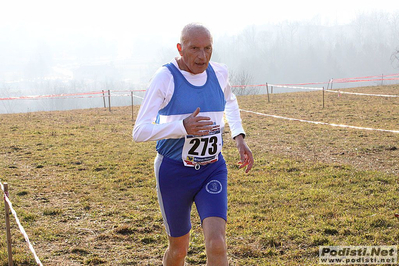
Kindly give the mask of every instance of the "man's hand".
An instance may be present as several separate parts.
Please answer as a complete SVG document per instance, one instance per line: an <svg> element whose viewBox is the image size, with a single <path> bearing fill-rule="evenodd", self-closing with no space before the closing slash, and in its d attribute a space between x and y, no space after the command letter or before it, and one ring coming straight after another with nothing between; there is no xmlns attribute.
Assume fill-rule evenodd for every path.
<svg viewBox="0 0 399 266"><path fill-rule="evenodd" d="M253 156L251 151L247 145L242 135L239 135L235 137L235 139L236 145L240 155L240 160L239 165L240 163L240 169L245 167L246 165L246 169L245 172L248 173L251 169L254 163L254 161Z"/></svg>
<svg viewBox="0 0 399 266"><path fill-rule="evenodd" d="M210 117L200 116L196 116L200 113L200 108L198 106L197 109L189 116L183 120L183 124L185 128L188 135L204 136L209 134L210 131L219 126L214 126L214 124L210 119Z"/></svg>

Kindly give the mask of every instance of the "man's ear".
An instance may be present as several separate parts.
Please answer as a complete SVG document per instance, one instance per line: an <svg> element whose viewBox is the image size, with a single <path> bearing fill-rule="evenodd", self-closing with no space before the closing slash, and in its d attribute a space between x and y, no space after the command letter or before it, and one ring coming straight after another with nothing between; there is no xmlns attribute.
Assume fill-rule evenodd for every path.
<svg viewBox="0 0 399 266"><path fill-rule="evenodd" d="M177 49L180 55L182 55L181 50L182 52L182 46L179 42L177 45Z"/></svg>

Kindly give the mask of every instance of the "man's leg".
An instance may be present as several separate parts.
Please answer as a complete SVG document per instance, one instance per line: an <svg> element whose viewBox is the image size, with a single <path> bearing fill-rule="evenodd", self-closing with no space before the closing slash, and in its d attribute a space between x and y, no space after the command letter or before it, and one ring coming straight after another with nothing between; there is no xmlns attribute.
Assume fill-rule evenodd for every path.
<svg viewBox="0 0 399 266"><path fill-rule="evenodd" d="M185 261L185 257L186 257L189 246L189 239L190 235L188 232L186 235L179 237L170 237L169 235L169 244L168 248L165 253L163 260L163 265L166 266L183 266Z"/></svg>
<svg viewBox="0 0 399 266"><path fill-rule="evenodd" d="M167 266L176 265L184 265L184 261L188 251L191 225L190 218L191 208L193 201L192 199L197 190L192 188L192 178L187 178L192 176L194 169L183 166L182 162L177 162L158 154L155 160L154 166L157 185L158 200L163 218L166 231L169 236L169 244L163 259L163 265Z"/></svg>
<svg viewBox="0 0 399 266"><path fill-rule="evenodd" d="M207 257L207 266L227 266L228 264L227 256L226 233L226 222L223 218L215 217L209 217L204 219L203 224L203 228L205 240L205 245Z"/></svg>

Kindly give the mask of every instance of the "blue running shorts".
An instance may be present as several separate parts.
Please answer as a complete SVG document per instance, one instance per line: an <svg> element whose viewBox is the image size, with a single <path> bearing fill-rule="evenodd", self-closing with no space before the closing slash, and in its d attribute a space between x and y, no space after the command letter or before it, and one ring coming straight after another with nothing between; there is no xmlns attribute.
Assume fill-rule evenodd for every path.
<svg viewBox="0 0 399 266"><path fill-rule="evenodd" d="M191 229L191 224L190 217L192 204L195 203L202 223L205 218L210 217L220 217L227 221L227 168L223 156L219 153L219 160L214 163L203 165L197 170L193 167L185 167L182 162L171 159L158 154L154 163L155 173L157 184L157 189L158 199L163 218L166 231L169 236L174 237L179 237L188 233Z"/></svg>

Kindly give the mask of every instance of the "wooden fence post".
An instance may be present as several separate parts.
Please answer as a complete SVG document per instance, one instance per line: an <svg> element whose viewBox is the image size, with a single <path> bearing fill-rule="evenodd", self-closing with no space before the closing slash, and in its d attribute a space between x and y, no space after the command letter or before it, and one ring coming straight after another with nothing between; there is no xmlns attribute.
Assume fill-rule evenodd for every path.
<svg viewBox="0 0 399 266"><path fill-rule="evenodd" d="M4 183L4 194L5 212L6 227L7 241L8 259L8 264L9 266L13 266L12 252L11 241L10 221L9 212L9 206L5 198L5 197L9 197L8 188L8 184L6 183Z"/></svg>
<svg viewBox="0 0 399 266"><path fill-rule="evenodd" d="M111 112L111 97L110 90L108 90L108 100L109 108L109 112Z"/></svg>
<svg viewBox="0 0 399 266"><path fill-rule="evenodd" d="M103 99L104 109L106 109L106 105L105 94L104 90L102 90Z"/></svg>
<svg viewBox="0 0 399 266"><path fill-rule="evenodd" d="M325 91L323 86L323 110L325 106Z"/></svg>
<svg viewBox="0 0 399 266"><path fill-rule="evenodd" d="M270 99L269 92L268 83L266 83L267 95L268 99L268 103L270 103Z"/></svg>
<svg viewBox="0 0 399 266"><path fill-rule="evenodd" d="M132 98L132 121L134 121L134 97L133 93L135 92L131 91L130 94L130 95Z"/></svg>

